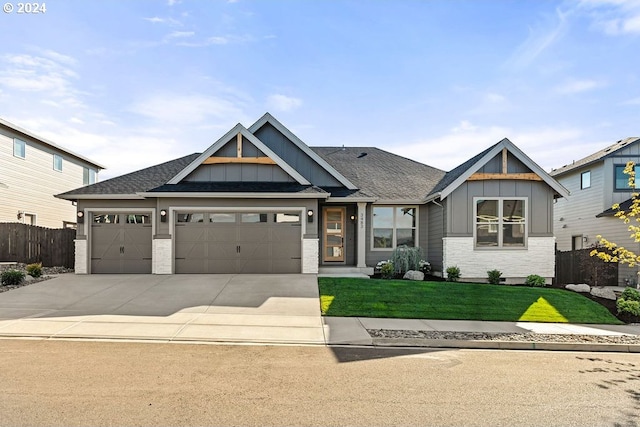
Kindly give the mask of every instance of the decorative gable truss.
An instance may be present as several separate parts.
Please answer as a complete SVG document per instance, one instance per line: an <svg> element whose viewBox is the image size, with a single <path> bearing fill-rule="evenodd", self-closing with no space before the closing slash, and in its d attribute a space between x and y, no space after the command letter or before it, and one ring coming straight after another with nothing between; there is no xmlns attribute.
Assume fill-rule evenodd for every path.
<svg viewBox="0 0 640 427"><path fill-rule="evenodd" d="M507 148L503 146L501 153L488 162L481 170L472 174L466 181L491 180L513 180L536 181L544 181L539 175L533 172L517 158L509 153ZM496 169L496 165L500 172L489 172L483 170L486 168L490 170Z"/></svg>
<svg viewBox="0 0 640 427"><path fill-rule="evenodd" d="M194 177L199 173L204 176L211 175L209 169L231 164L276 167L280 173L266 180L280 182L292 181L302 185L312 185L309 181L270 149L242 125L238 124L217 141L184 169L170 180L166 184L177 184L185 180L202 180ZM259 179L257 174L255 180L265 180Z"/></svg>

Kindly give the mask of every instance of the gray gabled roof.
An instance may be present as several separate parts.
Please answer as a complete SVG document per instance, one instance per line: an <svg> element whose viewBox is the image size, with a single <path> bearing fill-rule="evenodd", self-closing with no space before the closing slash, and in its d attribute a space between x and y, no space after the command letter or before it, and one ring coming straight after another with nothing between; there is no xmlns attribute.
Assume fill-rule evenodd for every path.
<svg viewBox="0 0 640 427"><path fill-rule="evenodd" d="M209 157L226 145L229 141L239 133L256 147L270 158L288 174L301 185L311 185L311 183L292 167L283 160L241 124L238 124L219 139L187 166L168 181L167 184L177 184L185 178L199 166Z"/></svg>
<svg viewBox="0 0 640 427"><path fill-rule="evenodd" d="M251 126L247 129L252 133L254 133L267 123L271 125L288 139L315 162L332 176L339 182L347 188L351 190L356 190L357 186L351 182L342 174L338 171L330 164L320 157L308 146L287 128L270 114L267 112Z"/></svg>
<svg viewBox="0 0 640 427"><path fill-rule="evenodd" d="M618 141L615 143L579 160L572 162L572 163L553 170L550 173L551 176L560 176L578 168L583 167L598 161L602 160L607 157L614 154L615 152L632 144L640 141L640 138L636 137L630 137Z"/></svg>
<svg viewBox="0 0 640 427"><path fill-rule="evenodd" d="M33 133L10 122L0 118L0 125L4 126L12 130L17 133L27 136L36 140L43 144L55 149L56 150L83 161L95 167L99 170L106 167L98 163L81 155L64 148L61 146L47 139L37 135Z"/></svg>
<svg viewBox="0 0 640 427"><path fill-rule="evenodd" d="M565 197L569 196L568 190L561 185L508 139L505 138L447 173L437 185L433 188L426 200L433 200L437 198L444 199L469 178L469 177L497 155L505 148L519 160L537 175L559 195Z"/></svg>
<svg viewBox="0 0 640 427"><path fill-rule="evenodd" d="M374 147L310 147L310 148L360 189L361 197L372 196L379 202L390 201L413 201L417 203L423 200L430 191L441 179L445 175L444 171Z"/></svg>
<svg viewBox="0 0 640 427"><path fill-rule="evenodd" d="M148 191L164 184L189 164L201 154L195 153L184 157L147 168L76 189L55 196L64 199L73 200L87 196L94 197L97 195L103 195L115 198L114 196L134 196L138 193Z"/></svg>

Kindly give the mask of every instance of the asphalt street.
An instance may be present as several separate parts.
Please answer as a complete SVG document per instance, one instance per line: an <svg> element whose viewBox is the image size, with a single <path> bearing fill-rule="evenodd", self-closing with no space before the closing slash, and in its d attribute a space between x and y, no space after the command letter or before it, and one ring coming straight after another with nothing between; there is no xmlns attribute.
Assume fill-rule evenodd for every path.
<svg viewBox="0 0 640 427"><path fill-rule="evenodd" d="M358 348L352 347L162 344L153 343L2 339L0 343L0 426L174 425L369 426L413 425L520 426L544 425L573 426L640 426L640 358L634 354L572 352Z"/></svg>

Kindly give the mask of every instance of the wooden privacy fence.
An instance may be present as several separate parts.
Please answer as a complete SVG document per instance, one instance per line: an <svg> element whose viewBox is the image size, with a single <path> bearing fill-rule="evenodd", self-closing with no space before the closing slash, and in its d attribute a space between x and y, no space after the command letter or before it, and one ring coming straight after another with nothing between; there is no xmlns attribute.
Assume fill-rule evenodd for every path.
<svg viewBox="0 0 640 427"><path fill-rule="evenodd" d="M61 266L73 269L75 253L74 241L76 233L75 229L53 229L19 223L0 223L0 261L10 261L24 263L42 262L44 267Z"/></svg>
<svg viewBox="0 0 640 427"><path fill-rule="evenodd" d="M560 284L574 284L585 283L594 286L617 286L618 278L618 263L607 263L596 257L591 257L590 252L594 249L592 248L569 251L556 251L556 266L555 283Z"/></svg>

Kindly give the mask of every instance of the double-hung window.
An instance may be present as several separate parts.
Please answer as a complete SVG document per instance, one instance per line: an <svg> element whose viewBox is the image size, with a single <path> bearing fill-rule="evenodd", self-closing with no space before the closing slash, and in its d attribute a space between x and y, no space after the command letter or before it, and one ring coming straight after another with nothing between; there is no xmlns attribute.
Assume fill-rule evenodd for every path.
<svg viewBox="0 0 640 427"><path fill-rule="evenodd" d="M522 248L526 246L527 228L527 221L526 198L498 198L489 197L485 198L474 198L475 238L475 248Z"/></svg>
<svg viewBox="0 0 640 427"><path fill-rule="evenodd" d="M388 206L374 206L372 223L373 233L373 249L393 249L402 245L413 247L417 245L417 207Z"/></svg>

